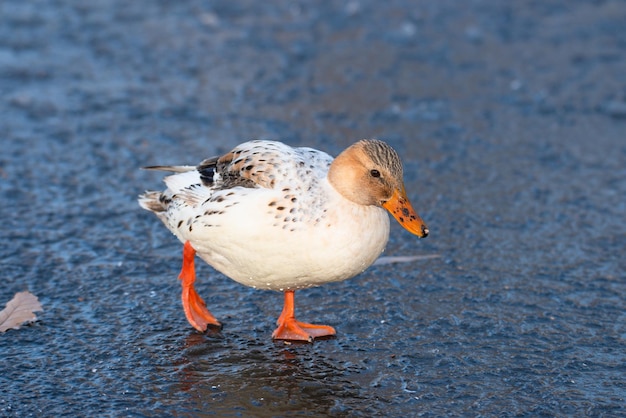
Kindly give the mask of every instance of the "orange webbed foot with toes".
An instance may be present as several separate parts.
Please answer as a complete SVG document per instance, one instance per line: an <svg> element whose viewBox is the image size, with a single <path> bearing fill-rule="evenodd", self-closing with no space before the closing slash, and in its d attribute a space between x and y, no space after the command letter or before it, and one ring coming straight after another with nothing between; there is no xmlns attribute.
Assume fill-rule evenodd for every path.
<svg viewBox="0 0 626 418"><path fill-rule="evenodd" d="M179 278L182 283L182 302L185 314L190 324L196 329L201 332L205 332L209 326L221 327L221 323L215 318L207 308L204 301L195 290L194 285L196 278L194 261L196 252L188 241L184 243L183 256L183 265Z"/></svg>
<svg viewBox="0 0 626 418"><path fill-rule="evenodd" d="M336 336L336 332L334 328L329 326L312 324L298 321L295 318L294 291L285 291L285 302L283 310L277 322L278 328L272 333L272 338L280 340L303 341L312 342L315 338Z"/></svg>

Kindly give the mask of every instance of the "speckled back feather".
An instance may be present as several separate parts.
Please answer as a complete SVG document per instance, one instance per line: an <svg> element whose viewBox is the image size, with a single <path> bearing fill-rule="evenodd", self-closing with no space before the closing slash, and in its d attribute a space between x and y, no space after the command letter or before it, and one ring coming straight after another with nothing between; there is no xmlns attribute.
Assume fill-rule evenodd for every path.
<svg viewBox="0 0 626 418"><path fill-rule="evenodd" d="M150 166L145 169L167 171L177 173L165 178L168 189L162 192L147 192L140 196L139 202L142 207L156 213L167 211L171 204L193 206L227 198L228 196L220 192L239 187L251 189L258 188L279 190L285 193L284 200L294 201L293 193L304 188L310 191L318 180L325 177L332 160L328 154L309 148L292 148L278 142L258 140L242 144L222 156L205 159L198 166Z"/></svg>

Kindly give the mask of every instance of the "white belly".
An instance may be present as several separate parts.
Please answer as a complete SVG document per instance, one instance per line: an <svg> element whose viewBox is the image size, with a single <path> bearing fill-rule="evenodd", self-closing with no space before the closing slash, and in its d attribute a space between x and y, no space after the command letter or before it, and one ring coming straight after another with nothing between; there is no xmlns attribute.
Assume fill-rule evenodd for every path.
<svg viewBox="0 0 626 418"><path fill-rule="evenodd" d="M360 273L372 264L384 249L389 236L389 218L385 210L379 207L357 205L345 200L326 212L326 217L320 222L281 222L277 226L274 220L251 216L251 208L243 204L236 206L228 215L229 219L239 219L209 230L196 229L185 239L190 239L199 256L216 269L239 283L256 288L278 290L294 290L347 279Z"/></svg>

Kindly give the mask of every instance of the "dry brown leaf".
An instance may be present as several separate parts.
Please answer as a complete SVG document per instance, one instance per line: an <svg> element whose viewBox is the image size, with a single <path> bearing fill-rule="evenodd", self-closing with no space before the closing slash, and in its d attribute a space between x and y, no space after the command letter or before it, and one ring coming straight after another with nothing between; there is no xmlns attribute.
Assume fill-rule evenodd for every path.
<svg viewBox="0 0 626 418"><path fill-rule="evenodd" d="M19 329L21 325L37 320L37 316L33 313L43 311L41 304L39 302L37 297L28 291L16 293L13 299L7 303L5 309L0 312L0 332L4 332L10 329Z"/></svg>
<svg viewBox="0 0 626 418"><path fill-rule="evenodd" d="M432 254L428 255L403 256L387 256L381 257L376 260L373 265L377 266L396 263L405 263L419 260L423 260L437 258L442 257L438 254Z"/></svg>

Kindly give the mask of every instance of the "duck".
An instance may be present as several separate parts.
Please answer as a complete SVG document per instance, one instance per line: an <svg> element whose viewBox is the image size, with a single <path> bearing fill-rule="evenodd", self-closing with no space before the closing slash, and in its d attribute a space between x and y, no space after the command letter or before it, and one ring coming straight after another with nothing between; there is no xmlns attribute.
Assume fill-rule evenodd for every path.
<svg viewBox="0 0 626 418"><path fill-rule="evenodd" d="M351 278L363 272L379 257L388 242L390 230L389 213L409 232L420 238L427 237L429 230L408 199L403 180L403 167L398 153L386 142L376 139L365 139L354 143L334 158L325 152L307 147L293 147L277 141L253 140L241 144L225 154L203 160L197 165L163 166L149 166L144 169L171 172L164 179L165 191L147 191L139 196L138 202L141 207L155 214L183 245L183 261L179 278L182 284L182 304L188 323L202 333L210 327L223 327L194 288L196 255L215 269L236 282L257 289L264 289L282 292L285 300L272 339L311 342L317 338L334 337L337 331L331 326L300 322L295 315L295 291Z"/></svg>

